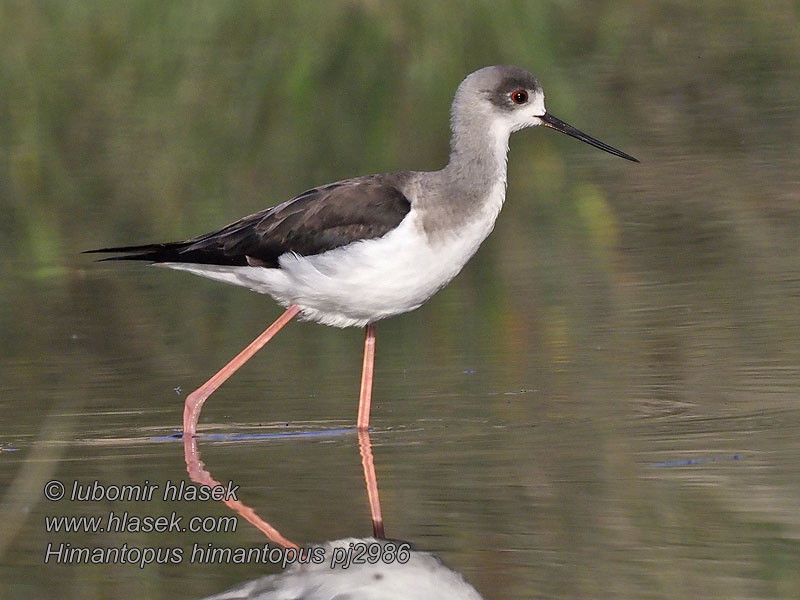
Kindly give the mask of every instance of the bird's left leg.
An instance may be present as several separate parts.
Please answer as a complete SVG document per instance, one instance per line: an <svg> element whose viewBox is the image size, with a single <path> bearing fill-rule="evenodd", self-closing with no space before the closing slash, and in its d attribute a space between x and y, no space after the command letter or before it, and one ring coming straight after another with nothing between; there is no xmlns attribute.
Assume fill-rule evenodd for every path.
<svg viewBox="0 0 800 600"><path fill-rule="evenodd" d="M279 331L293 318L297 315L300 309L297 305L291 305L282 315L248 346L203 385L186 397L183 421L183 438L194 436L202 406L209 396L217 389L237 370L270 340Z"/></svg>

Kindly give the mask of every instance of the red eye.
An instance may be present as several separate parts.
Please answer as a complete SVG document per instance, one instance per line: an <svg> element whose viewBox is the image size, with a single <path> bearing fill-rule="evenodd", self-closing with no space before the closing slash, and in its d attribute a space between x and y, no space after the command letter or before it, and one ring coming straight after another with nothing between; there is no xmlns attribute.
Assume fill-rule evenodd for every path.
<svg viewBox="0 0 800 600"><path fill-rule="evenodd" d="M512 93L511 96L512 101L516 104L525 104L528 100L528 94L526 90L517 90Z"/></svg>

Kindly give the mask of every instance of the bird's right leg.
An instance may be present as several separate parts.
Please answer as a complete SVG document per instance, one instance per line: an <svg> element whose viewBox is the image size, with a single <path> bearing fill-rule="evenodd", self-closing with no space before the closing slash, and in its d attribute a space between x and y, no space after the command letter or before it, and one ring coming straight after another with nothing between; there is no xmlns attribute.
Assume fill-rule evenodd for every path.
<svg viewBox="0 0 800 600"><path fill-rule="evenodd" d="M369 427L370 412L374 371L375 341L375 325L371 323L366 326L364 355L362 373L361 387L357 420L357 429L360 431L366 431Z"/></svg>

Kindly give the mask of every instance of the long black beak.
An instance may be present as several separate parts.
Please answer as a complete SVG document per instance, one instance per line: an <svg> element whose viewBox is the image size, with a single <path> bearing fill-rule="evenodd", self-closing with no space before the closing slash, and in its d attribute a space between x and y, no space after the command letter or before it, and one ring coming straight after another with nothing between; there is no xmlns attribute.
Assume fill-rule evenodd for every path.
<svg viewBox="0 0 800 600"><path fill-rule="evenodd" d="M559 131L609 153L634 162L640 162L636 158L600 141L593 138L552 115L548 113L539 117L544 125L548 127Z"/></svg>

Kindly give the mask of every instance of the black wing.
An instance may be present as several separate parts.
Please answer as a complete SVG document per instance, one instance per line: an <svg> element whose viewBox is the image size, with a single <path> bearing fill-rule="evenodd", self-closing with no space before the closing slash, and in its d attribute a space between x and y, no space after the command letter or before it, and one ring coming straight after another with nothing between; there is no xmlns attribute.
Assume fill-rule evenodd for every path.
<svg viewBox="0 0 800 600"><path fill-rule="evenodd" d="M287 252L293 252L305 256L315 255L359 240L381 237L399 224L410 210L410 202L398 187L406 173L387 175L376 175L346 180L309 190L282 204L243 218L219 230L184 241L134 246L105 248L87 252L94 253L123 253L128 255L109 258L103 260L140 260L154 262L176 262L239 266L253 265L278 268L278 257Z"/></svg>

